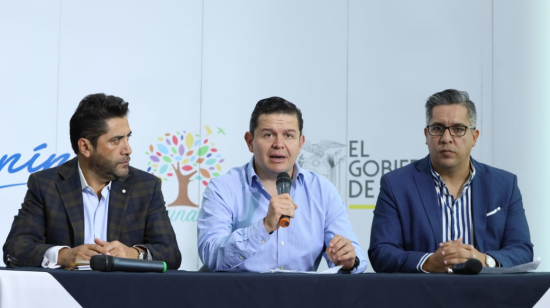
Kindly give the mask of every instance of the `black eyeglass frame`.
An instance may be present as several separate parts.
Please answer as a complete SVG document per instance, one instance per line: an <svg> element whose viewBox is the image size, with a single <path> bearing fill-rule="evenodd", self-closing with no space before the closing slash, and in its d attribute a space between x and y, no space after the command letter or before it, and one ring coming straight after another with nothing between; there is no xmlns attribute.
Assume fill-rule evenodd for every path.
<svg viewBox="0 0 550 308"><path fill-rule="evenodd" d="M435 125L427 125L426 128L430 136L443 136L446 130L449 130L450 135L454 137L460 137L465 136L466 133L468 129L474 129L477 127L473 126L455 125L451 126ZM455 135L451 130L451 128L463 128L464 130L464 134L460 135ZM443 128L441 134L432 134L430 127L439 127Z"/></svg>

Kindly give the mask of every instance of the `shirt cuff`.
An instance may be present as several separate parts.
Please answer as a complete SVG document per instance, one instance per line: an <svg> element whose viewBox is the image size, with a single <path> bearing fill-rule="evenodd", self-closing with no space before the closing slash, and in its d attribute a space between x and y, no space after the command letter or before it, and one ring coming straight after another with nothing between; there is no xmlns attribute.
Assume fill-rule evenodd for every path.
<svg viewBox="0 0 550 308"><path fill-rule="evenodd" d="M59 251L64 248L71 248L68 246L56 246L49 248L44 255L41 265L44 268L49 268L53 269L61 267L62 266L57 264Z"/></svg>
<svg viewBox="0 0 550 308"><path fill-rule="evenodd" d="M421 258L417 266L418 273L419 272L428 273L430 272L424 271L422 267L425 262L433 253L427 253Z"/></svg>
<svg viewBox="0 0 550 308"><path fill-rule="evenodd" d="M260 219L259 221L245 228L239 229L233 232L231 241L233 242L225 253L225 260L223 266L216 268L216 270L224 270L232 268L245 261L249 258L255 255L257 251L261 250L270 237L263 224L263 219Z"/></svg>
<svg viewBox="0 0 550 308"><path fill-rule="evenodd" d="M253 247L254 251L261 249L261 246L267 242L270 238L270 235L265 228L264 224L263 219L261 219L255 224L250 226L247 231L247 237L250 245Z"/></svg>

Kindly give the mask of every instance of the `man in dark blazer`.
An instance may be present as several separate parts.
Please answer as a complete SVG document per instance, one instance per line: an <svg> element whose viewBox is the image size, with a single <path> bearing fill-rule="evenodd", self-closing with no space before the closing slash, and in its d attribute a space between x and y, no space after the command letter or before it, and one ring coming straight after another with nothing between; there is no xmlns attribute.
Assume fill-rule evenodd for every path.
<svg viewBox="0 0 550 308"><path fill-rule="evenodd" d="M28 190L21 208L15 218L3 249L5 263L9 266L71 267L77 259L86 260L97 254L106 254L119 257L165 261L169 269L178 269L181 263L181 256L173 229L166 210L159 178L129 166L131 148L128 141L131 133L127 119L128 103L117 97L95 94L83 99L71 119L70 124L71 145L78 156L60 166L31 174L28 181Z"/></svg>
<svg viewBox="0 0 550 308"><path fill-rule="evenodd" d="M430 154L423 159L384 175L381 180L381 188L373 217L369 257L375 272L451 272L452 266L466 261L471 258L476 258L485 266L493 267L498 266L507 267L529 262L533 260L533 250L516 175L478 162L469 157L471 150L475 145L480 132L476 128L476 110L465 91L447 90L431 95L426 104L427 126L424 131Z"/></svg>

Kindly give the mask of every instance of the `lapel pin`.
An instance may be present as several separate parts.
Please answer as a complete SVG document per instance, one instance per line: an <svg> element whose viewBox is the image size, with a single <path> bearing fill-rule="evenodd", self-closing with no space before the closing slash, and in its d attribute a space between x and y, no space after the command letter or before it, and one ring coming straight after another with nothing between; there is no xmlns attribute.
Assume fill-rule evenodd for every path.
<svg viewBox="0 0 550 308"><path fill-rule="evenodd" d="M126 192L125 188L124 190L123 188L122 193L125 194Z"/></svg>

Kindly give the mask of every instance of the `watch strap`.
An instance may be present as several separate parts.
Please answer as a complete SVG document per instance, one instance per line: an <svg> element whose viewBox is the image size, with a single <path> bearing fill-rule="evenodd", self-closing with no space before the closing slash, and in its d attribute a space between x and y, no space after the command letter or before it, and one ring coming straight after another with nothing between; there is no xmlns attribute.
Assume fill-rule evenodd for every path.
<svg viewBox="0 0 550 308"><path fill-rule="evenodd" d="M360 264L360 261L358 257L356 255L354 263L351 269L349 270L352 271L354 270L357 269Z"/></svg>

